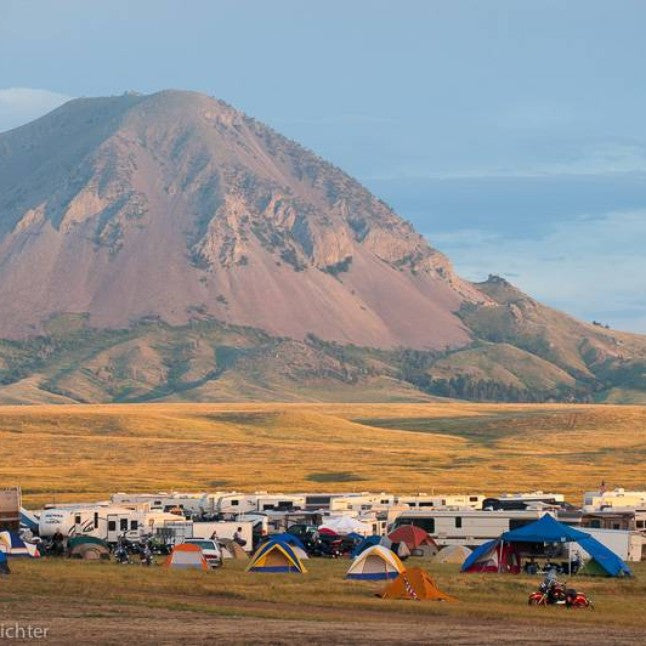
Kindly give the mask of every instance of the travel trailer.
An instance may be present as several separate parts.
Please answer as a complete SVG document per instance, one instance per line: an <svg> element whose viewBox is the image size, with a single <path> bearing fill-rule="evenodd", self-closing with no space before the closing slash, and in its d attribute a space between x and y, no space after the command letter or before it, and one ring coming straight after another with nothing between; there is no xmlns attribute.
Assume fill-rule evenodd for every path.
<svg viewBox="0 0 646 646"><path fill-rule="evenodd" d="M385 509L395 504L396 499L394 495L383 493L373 494L368 492L364 492L359 494L348 494L330 499L328 508L331 513L336 514L348 511L357 512Z"/></svg>
<svg viewBox="0 0 646 646"><path fill-rule="evenodd" d="M265 492L256 492L252 494L238 493L234 492L216 496L209 495L202 498L201 502L203 512L207 514L220 515L233 515L274 510L305 509L305 494L269 494Z"/></svg>
<svg viewBox="0 0 646 646"><path fill-rule="evenodd" d="M410 524L423 528L440 546L457 544L472 548L500 536L503 532L518 528L535 521L546 513L542 511L531 510L497 511L481 511L468 509L458 510L426 509L428 510L411 510L398 515L390 531L400 526Z"/></svg>
<svg viewBox="0 0 646 646"><path fill-rule="evenodd" d="M58 531L65 537L77 535L93 536L114 544L122 535L131 540L137 540L145 535L153 534L156 528L175 523L182 519L175 514L150 509L144 505L133 508L122 507L111 505L80 505L49 508L42 511L39 518L38 533L42 538L51 537Z"/></svg>
<svg viewBox="0 0 646 646"><path fill-rule="evenodd" d="M509 510L536 509L552 507L557 508L561 508L566 506L564 495L556 493L545 493L540 491L529 493L517 493L513 494L507 493L501 495L497 497L491 497L485 498L482 502L482 509L498 510L503 509Z"/></svg>
<svg viewBox="0 0 646 646"><path fill-rule="evenodd" d="M405 496L399 496L396 501L401 505L406 505L411 509L436 508L445 508L449 507L460 508L481 509L485 497L481 494L474 494L458 495L448 494L444 495L440 494L435 494L429 495L425 493L418 493L417 495Z"/></svg>
<svg viewBox="0 0 646 646"><path fill-rule="evenodd" d="M632 508L646 508L646 491L627 491L621 487L610 491L599 491L585 492L583 503L585 511L598 510L617 507Z"/></svg>
<svg viewBox="0 0 646 646"><path fill-rule="evenodd" d="M142 504L147 504L151 510L169 511L180 509L184 515L192 515L200 513L200 502L206 494L202 493L197 493L160 492L151 494L143 493L139 494L117 493L112 495L111 502L116 505L128 506Z"/></svg>

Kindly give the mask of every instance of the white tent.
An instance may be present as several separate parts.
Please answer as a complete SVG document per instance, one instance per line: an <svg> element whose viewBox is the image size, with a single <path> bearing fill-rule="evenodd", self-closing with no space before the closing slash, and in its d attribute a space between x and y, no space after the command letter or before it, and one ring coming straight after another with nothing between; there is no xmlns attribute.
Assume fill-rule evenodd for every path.
<svg viewBox="0 0 646 646"><path fill-rule="evenodd" d="M354 560L346 574L346 578L364 580L379 580L395 578L401 573L405 571L404 567L398 556L388 549L380 545L375 545L361 552Z"/></svg>
<svg viewBox="0 0 646 646"><path fill-rule="evenodd" d="M325 528L333 531L338 534L345 534L356 533L365 536L372 535L372 526L366 523L361 522L348 516L332 516L325 519L325 522L318 528L320 529Z"/></svg>
<svg viewBox="0 0 646 646"><path fill-rule="evenodd" d="M435 555L434 560L440 563L447 563L462 564L471 553L471 550L465 546L461 545L448 545L443 548Z"/></svg>

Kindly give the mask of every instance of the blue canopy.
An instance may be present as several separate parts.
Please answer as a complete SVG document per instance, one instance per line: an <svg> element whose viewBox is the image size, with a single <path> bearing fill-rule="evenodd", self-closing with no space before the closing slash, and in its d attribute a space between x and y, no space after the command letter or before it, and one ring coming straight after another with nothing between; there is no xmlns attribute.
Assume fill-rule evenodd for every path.
<svg viewBox="0 0 646 646"><path fill-rule="evenodd" d="M544 514L539 520L514 530L505 532L501 535L501 539L509 543L520 542L543 543L572 542L577 542L584 538L591 537L587 533L577 530L556 520L550 514Z"/></svg>
<svg viewBox="0 0 646 646"><path fill-rule="evenodd" d="M539 520L514 530L504 532L499 539L487 542L475 549L462 565L462 571L466 571L475 563L484 557L502 542L510 544L519 543L565 543L572 542L576 543L585 550L601 569L611 576L631 576L632 572L620 557L586 532L581 531L559 522L550 515L545 513Z"/></svg>

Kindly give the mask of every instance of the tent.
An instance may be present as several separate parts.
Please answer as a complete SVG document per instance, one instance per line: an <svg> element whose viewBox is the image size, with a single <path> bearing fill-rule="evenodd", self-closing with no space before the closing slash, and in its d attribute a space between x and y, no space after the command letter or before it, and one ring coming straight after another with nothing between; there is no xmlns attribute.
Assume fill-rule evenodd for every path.
<svg viewBox="0 0 646 646"><path fill-rule="evenodd" d="M198 569L209 570L208 564L203 554L202 550L198 545L187 543L183 543L175 545L170 555L165 560L163 566L170 568L193 569Z"/></svg>
<svg viewBox="0 0 646 646"><path fill-rule="evenodd" d="M519 573L520 569L520 549L523 544L577 544L586 551L599 568L608 576L631 576L631 571L621 558L587 533L573 528L557 521L550 514L545 514L539 520L517 529L505 532L497 539L480 546L465 560L461 571L482 571Z"/></svg>
<svg viewBox="0 0 646 646"><path fill-rule="evenodd" d="M260 546L252 558L250 563L247 568L248 572L281 573L285 572L300 573L306 573L306 570L298 556L290 545L278 541L270 540Z"/></svg>
<svg viewBox="0 0 646 646"><path fill-rule="evenodd" d="M319 533L323 530L331 530L335 533L344 535L351 534L358 534L362 536L367 536L372 534L372 527L370 524L361 522L354 518L347 516L333 516L326 518L325 522L319 527Z"/></svg>
<svg viewBox="0 0 646 646"><path fill-rule="evenodd" d="M393 543L405 543L411 553L416 556L432 556L438 552L438 547L434 540L422 528L412 525L402 525L389 534L388 537Z"/></svg>
<svg viewBox="0 0 646 646"><path fill-rule="evenodd" d="M36 558L40 556L37 545L23 541L17 532L11 531L2 531L0 534L0 551L12 557L29 557Z"/></svg>
<svg viewBox="0 0 646 646"><path fill-rule="evenodd" d="M67 542L68 553L70 557L81 558L85 560L92 560L105 559L109 558L110 552L108 544L101 539L90 536L78 536L74 537L70 537Z"/></svg>
<svg viewBox="0 0 646 646"><path fill-rule="evenodd" d="M231 539L219 539L219 543L222 553L222 558L231 558L237 560L248 560L248 555L242 547L236 542Z"/></svg>
<svg viewBox="0 0 646 646"><path fill-rule="evenodd" d="M461 545L448 545L441 549L435 556L434 561L440 563L462 564L471 553L471 550L465 546Z"/></svg>
<svg viewBox="0 0 646 646"><path fill-rule="evenodd" d="M390 599L434 600L445 601L456 601L455 598L440 591L431 576L426 571L421 568L412 568L398 575L393 581L389 582L382 592L377 595L383 598Z"/></svg>
<svg viewBox="0 0 646 646"><path fill-rule="evenodd" d="M385 547L380 545L375 545L363 551L355 558L346 574L346 578L350 579L379 580L395 578L405 570L404 566L397 555Z"/></svg>
<svg viewBox="0 0 646 646"><path fill-rule="evenodd" d="M290 533L286 532L285 533L275 534L270 537L270 540L278 541L289 545L298 547L304 551L305 547L301 540L296 536Z"/></svg>
<svg viewBox="0 0 646 646"><path fill-rule="evenodd" d="M351 556L354 558L360 554L360 553L369 548L376 545L380 545L381 537L376 535L370 535L372 536L365 537L362 542L355 546L351 552Z"/></svg>

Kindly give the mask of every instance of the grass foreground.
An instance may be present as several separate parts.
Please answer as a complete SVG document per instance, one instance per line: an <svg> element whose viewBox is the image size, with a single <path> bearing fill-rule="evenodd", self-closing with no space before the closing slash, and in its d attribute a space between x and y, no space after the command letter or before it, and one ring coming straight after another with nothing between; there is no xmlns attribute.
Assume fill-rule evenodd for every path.
<svg viewBox="0 0 646 646"><path fill-rule="evenodd" d="M582 491L595 488L602 479L610 485L646 489L646 407L602 405L512 405L457 403L429 403L421 404L148 404L0 406L0 438L3 448L0 482L22 486L26 506L56 501L104 499L114 491L205 490L332 491L455 492L496 492L540 489L561 491L580 503Z"/></svg>
<svg viewBox="0 0 646 646"><path fill-rule="evenodd" d="M245 562L227 561L222 569L210 572L184 571L66 560L12 560L12 575L4 579L2 592L3 622L27 621L50 628L49 642L69 643L81 637L103 643L117 643L125 637L158 643L176 643L181 636L196 644L216 638L219 643L288 643L300 634L312 643L336 643L345 630L346 643L420 643L433 637L436 643L535 643L537 630L541 630L541 643L628 643L643 631L646 621L641 610L646 589L644 564L637 565L635 579L577 578L572 583L593 598L595 610L570 611L563 608L529 608L525 600L538 581L538 577L460 574L457 566L434 564L430 559L409 559L407 566L420 565L429 570L442 590L457 597L457 603L384 600L373 596L384 584L343 580L350 560L309 559L307 575L281 574L252 574L244 572Z"/></svg>

